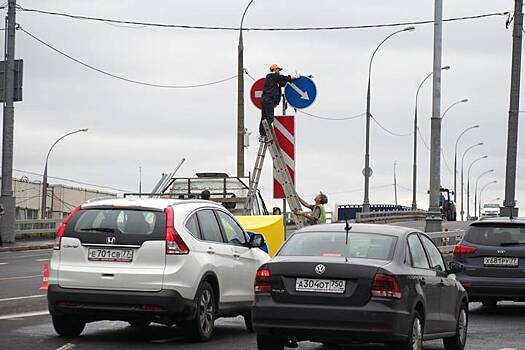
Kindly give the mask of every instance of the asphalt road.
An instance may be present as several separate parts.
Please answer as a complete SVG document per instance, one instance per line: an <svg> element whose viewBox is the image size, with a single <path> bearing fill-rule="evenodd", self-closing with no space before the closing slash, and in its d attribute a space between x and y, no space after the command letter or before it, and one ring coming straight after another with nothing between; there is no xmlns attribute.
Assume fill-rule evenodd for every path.
<svg viewBox="0 0 525 350"><path fill-rule="evenodd" d="M216 331L213 338L209 343L197 344L186 342L180 330L175 327L168 327L154 324L146 329L141 330L133 329L124 322L105 321L88 324L80 337L74 338L61 338L55 334L48 314L45 293L39 290L43 262L50 256L50 250L23 252L0 253L0 349L54 349L65 350L86 349L149 348L235 350L256 349L255 336L245 329L242 318L220 319L216 321ZM471 304L470 322L467 345L468 350L525 349L525 303L505 303L500 305L493 311L483 308L478 304ZM343 349L386 349L381 345L356 345L339 348ZM443 349L441 341L426 342L424 348L430 350ZM300 344L299 349L324 349L320 344L304 342Z"/></svg>

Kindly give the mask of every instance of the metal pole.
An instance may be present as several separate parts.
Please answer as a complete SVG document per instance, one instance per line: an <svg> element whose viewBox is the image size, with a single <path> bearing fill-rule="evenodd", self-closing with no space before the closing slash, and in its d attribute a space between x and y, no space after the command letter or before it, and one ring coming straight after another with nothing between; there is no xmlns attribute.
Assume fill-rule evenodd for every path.
<svg viewBox="0 0 525 350"><path fill-rule="evenodd" d="M508 124L507 154L506 165L505 190L505 198L501 212L501 216L513 217L517 215L515 207L516 168L517 156L518 132L518 120L520 92L521 66L522 44L523 18L522 7L523 9L523 0L515 0L513 38L512 61L511 86L510 93L510 104Z"/></svg>
<svg viewBox="0 0 525 350"><path fill-rule="evenodd" d="M397 180L396 171L397 161L394 161L394 185L395 203L396 207L398 204L397 186Z"/></svg>
<svg viewBox="0 0 525 350"><path fill-rule="evenodd" d="M370 111L371 95L370 91L371 89L371 75L372 63L375 55L381 46L389 39L393 36L399 33L409 31L413 31L415 28L412 26L394 32L390 34L384 39L383 39L375 49L369 61L368 74L367 96L366 109L366 119L365 142L365 165L363 173L365 179L364 184L364 189L363 212L370 212L369 189L369 179L371 175L370 162L370 156L369 152L370 148L370 129L371 109Z"/></svg>
<svg viewBox="0 0 525 350"><path fill-rule="evenodd" d="M454 201L457 206L458 201L457 200L457 158L458 144L462 136L467 132L475 128L479 128L479 125L475 125L473 126L468 128L463 131L458 137L455 144L454 161Z"/></svg>
<svg viewBox="0 0 525 350"><path fill-rule="evenodd" d="M461 162L461 211L460 209L461 221L465 220L464 219L464 161L466 156L469 151L476 147L481 146L484 144L482 143L478 143L467 148L463 154Z"/></svg>
<svg viewBox="0 0 525 350"><path fill-rule="evenodd" d="M287 233L286 206L286 198L283 198L283 208L284 234L284 238L286 241L287 237ZM287 105L286 99L285 99L283 95L282 106L282 113L284 117L286 115Z"/></svg>
<svg viewBox="0 0 525 350"><path fill-rule="evenodd" d="M470 204L470 175L471 169L475 163L476 163L481 160L488 158L489 157L485 155L485 156L480 157L471 162L471 163L468 168L467 175L467 220L471 219L470 218L470 210L469 212Z"/></svg>
<svg viewBox="0 0 525 350"><path fill-rule="evenodd" d="M14 127L14 76L15 62L14 58L15 54L15 29L16 23L15 16L16 0L8 0L7 29L7 37L4 68L5 67L6 82L5 87L5 101L3 109L3 115L2 168L1 191L0 202L5 209L5 213L0 222L1 239L5 242L14 243L15 239L16 200L13 194L12 184L13 168Z"/></svg>
<svg viewBox="0 0 525 350"><path fill-rule="evenodd" d="M477 197L479 180L486 174L494 172L494 169L491 169L479 175L476 180L475 187L475 210L477 210L478 209L477 204ZM477 212L475 212L475 216L478 217L479 211Z"/></svg>
<svg viewBox="0 0 525 350"><path fill-rule="evenodd" d="M56 145L60 141L68 136L81 132L87 132L89 129L80 129L75 131L67 133L58 138L52 145L48 151L46 157L44 170L43 177L42 186L41 219L47 219L47 197L48 185L47 181L48 177L48 162L50 154L53 149Z"/></svg>
<svg viewBox="0 0 525 350"><path fill-rule="evenodd" d="M493 181L488 183L480 190L479 197L479 213L481 217L482 198L482 194L485 189L490 185L498 182L495 180Z"/></svg>
<svg viewBox="0 0 525 350"><path fill-rule="evenodd" d="M245 168L244 165L244 144L245 122L244 99L244 74L243 51L244 50L243 43L243 29L242 29L244 18L249 7L252 4L253 0L251 0L246 7L241 18L239 29L238 54L238 69L237 76L238 80L237 93L238 97L237 104L237 177L244 177Z"/></svg>
<svg viewBox="0 0 525 350"><path fill-rule="evenodd" d="M429 207L425 229L426 232L438 232L442 231L442 221L439 203L440 195L440 171L441 149L441 73L442 51L442 26L443 4L442 0L435 0L434 38L433 77L433 108L431 122L431 141L430 164L430 186Z"/></svg>

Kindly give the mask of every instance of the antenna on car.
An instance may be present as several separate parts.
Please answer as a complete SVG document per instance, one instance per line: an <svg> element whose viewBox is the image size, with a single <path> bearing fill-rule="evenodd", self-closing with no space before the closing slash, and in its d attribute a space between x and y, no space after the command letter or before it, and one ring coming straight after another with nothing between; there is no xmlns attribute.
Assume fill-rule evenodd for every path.
<svg viewBox="0 0 525 350"><path fill-rule="evenodd" d="M348 239L349 231L350 231L352 227L349 225L348 218L345 218L345 222L346 224L344 230L345 228L346 234L346 240L345 244L348 245ZM345 262L348 262L348 257L346 253L345 256Z"/></svg>

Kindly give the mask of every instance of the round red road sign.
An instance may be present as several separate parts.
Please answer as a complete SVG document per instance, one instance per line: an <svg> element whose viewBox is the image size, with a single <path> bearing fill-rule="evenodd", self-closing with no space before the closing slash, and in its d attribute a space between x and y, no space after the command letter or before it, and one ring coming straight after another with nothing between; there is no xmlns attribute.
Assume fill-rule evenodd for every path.
<svg viewBox="0 0 525 350"><path fill-rule="evenodd" d="M250 97L252 102L257 108L261 109L262 104L261 99L263 91L265 80L265 78L262 78L258 80L252 85L250 93Z"/></svg>

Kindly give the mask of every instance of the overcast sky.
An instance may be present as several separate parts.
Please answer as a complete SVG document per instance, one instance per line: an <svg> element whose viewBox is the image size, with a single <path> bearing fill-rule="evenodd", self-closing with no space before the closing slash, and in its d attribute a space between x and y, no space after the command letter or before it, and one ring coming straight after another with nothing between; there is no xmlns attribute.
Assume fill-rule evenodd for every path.
<svg viewBox="0 0 525 350"><path fill-rule="evenodd" d="M62 134L80 128L89 128L89 133L72 136L58 145L50 158L49 175L137 191L139 165L143 168L144 189L149 190L157 181L161 173L171 171L183 156L188 160L178 174L185 177L204 171L219 171L235 175L236 153L236 80L208 87L182 90L139 86L104 76L66 59L18 31L15 56L24 59L24 101L15 105L15 168L42 173L47 148ZM48 43L94 66L132 79L162 84L196 84L217 80L236 75L237 32L118 26L31 13L17 12L17 21L24 28ZM472 167L472 179L487 169L495 169L495 174L484 177L480 185L496 179L498 183L485 191L485 199L504 198L505 158L509 97L512 30L505 28L506 17L493 17L479 20L445 23L443 33L443 64L452 66L442 77L442 111L453 102L467 97L470 101L451 110L443 121L442 143L447 166L453 167L454 143L461 131L476 123L482 127L465 135L460 143L460 154L470 145L480 142L486 143L468 154L466 164L483 155L490 156ZM324 32L245 32L245 68L256 78L264 76L271 62L285 67L284 73L314 74L318 90L317 100L306 112L334 118L364 113L368 59L376 45L396 28L383 28ZM296 163L298 192L310 200L319 189L328 194L330 203L362 203L365 118L328 122L297 113L296 126ZM387 128L396 133L408 134L412 131L415 93L420 82L432 69L432 24L418 26L414 32L401 34L388 41L374 59L372 79L372 114ZM255 0L245 17L245 27L314 26L354 25L428 20L433 18L433 1L342 0ZM109 0L27 0L19 2L21 6L75 14L141 21L195 25L237 26L247 0L171 0L141 1ZM372 122L371 143L371 166L373 170L370 197L372 203L394 203L393 168L397 160L399 204L411 204L412 136L391 136ZM512 0L444 0L444 18L513 10ZM249 101L250 78L246 78L246 125L253 134L246 155L246 171L253 167L257 149L257 127L261 113ZM428 209L429 153L420 140L419 147L418 206ZM419 101L420 128L427 144L430 138L431 84L431 79L422 88ZM524 148L519 147L517 199L525 203L522 156ZM271 163L266 161L261 187L264 196L271 202ZM453 188L453 173L442 162L442 185Z"/></svg>

